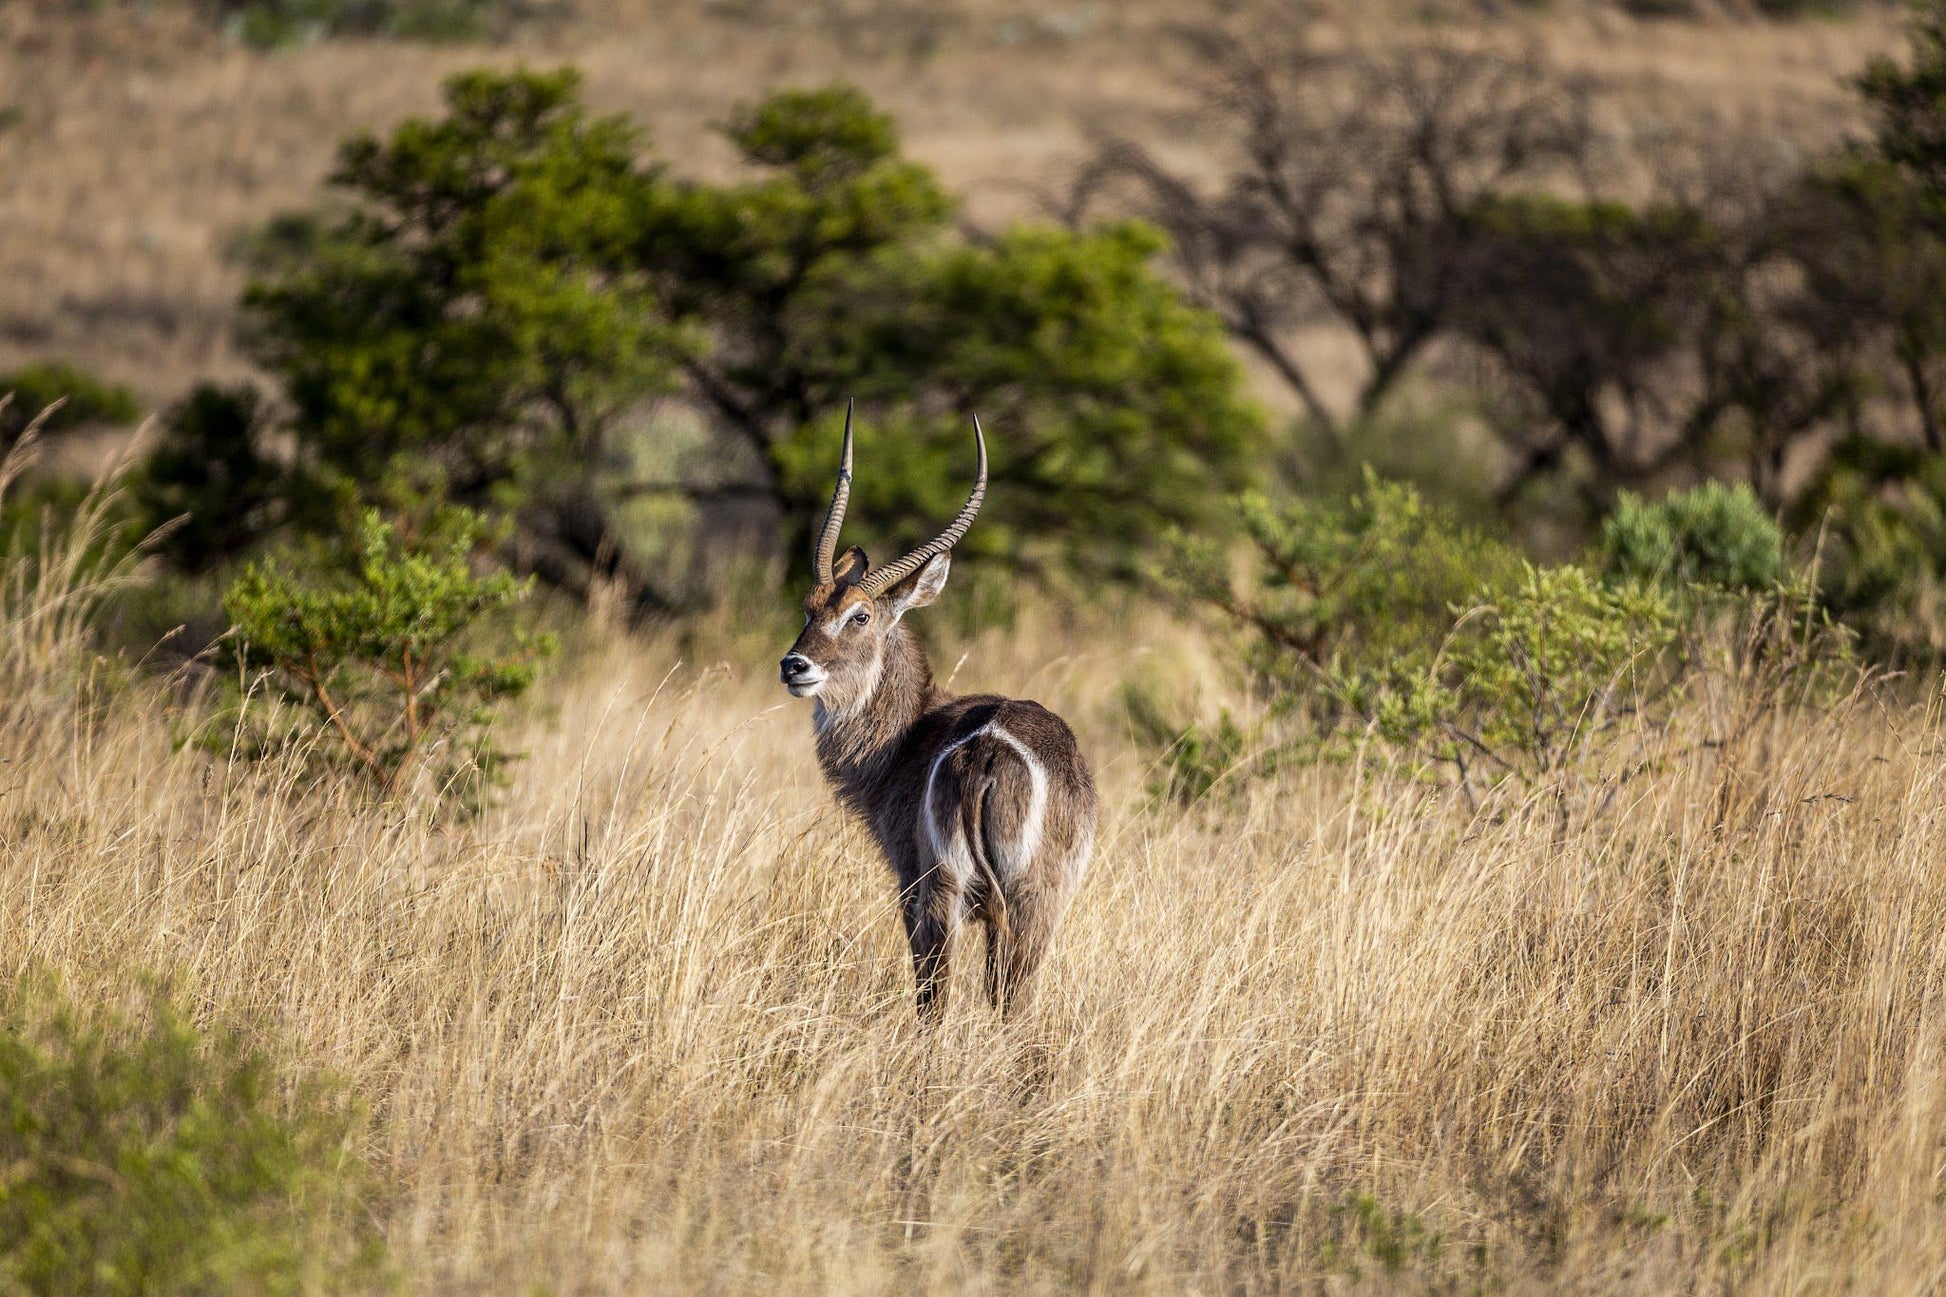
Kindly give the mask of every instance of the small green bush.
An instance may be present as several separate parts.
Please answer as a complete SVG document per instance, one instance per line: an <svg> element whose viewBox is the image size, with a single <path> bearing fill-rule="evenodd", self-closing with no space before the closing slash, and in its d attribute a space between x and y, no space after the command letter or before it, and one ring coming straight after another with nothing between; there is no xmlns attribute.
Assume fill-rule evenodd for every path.
<svg viewBox="0 0 1946 1297"><path fill-rule="evenodd" d="M1466 793L1511 779L1529 788L1553 783L1584 765L1595 765L1625 728L1664 716L1682 676L1669 660L1683 624L1675 601L1659 587L1636 584L1607 585L1582 566L1527 567L1513 583L1482 593L1480 604L1460 614L1445 649L1433 658L1334 673L1334 686L1347 705L1385 741L1451 767Z"/></svg>
<svg viewBox="0 0 1946 1297"><path fill-rule="evenodd" d="M0 377L0 397L12 396L0 410L0 454L31 424L57 402L63 402L40 423L43 433L55 433L90 424L127 425L139 419L142 412L130 388L104 383L63 361L32 365Z"/></svg>
<svg viewBox="0 0 1946 1297"><path fill-rule="evenodd" d="M475 806L510 756L492 741L499 705L524 693L534 680L536 659L552 651L554 639L516 634L512 653L478 651L488 619L519 601L530 585L502 572L476 576L471 559L487 535L486 522L470 510L438 510L419 536L405 536L373 509L363 513L351 544L314 548L302 571L271 561L250 565L229 589L223 606L234 624L235 651L280 702L327 736L325 750L388 792L414 770L425 767L443 792ZM239 714L246 751L299 735L247 727L248 705Z"/></svg>
<svg viewBox="0 0 1946 1297"><path fill-rule="evenodd" d="M1946 650L1946 455L1855 440L1838 447L1829 465L1798 506L1798 522L1821 540L1817 569L1819 596L1834 614L1859 631L1866 647L1879 656L1908 661L1935 658Z"/></svg>
<svg viewBox="0 0 1946 1297"><path fill-rule="evenodd" d="M288 472L265 454L262 443L266 419L260 392L248 385L226 388L201 383L167 413L162 436L133 485L132 494L140 525L148 532L165 529L157 546L181 570L197 572L264 539L285 507L289 492Z"/></svg>
<svg viewBox="0 0 1946 1297"><path fill-rule="evenodd" d="M1413 486L1384 481L1367 469L1362 488L1345 500L1294 499L1276 504L1261 495L1244 497L1237 517L1248 544L1241 567L1224 541L1180 535L1164 581L1180 593L1219 609L1254 632L1251 664L1280 692L1298 695L1329 662L1361 664L1428 652L1443 639L1451 623L1450 607L1517 570L1518 560L1506 544L1460 525L1449 512L1427 503Z"/></svg>
<svg viewBox="0 0 1946 1297"><path fill-rule="evenodd" d="M48 977L30 976L0 990L0 1291L51 1294L244 1294L371 1290L386 1286L381 1240L361 1199L367 1191L356 1111L326 1083L289 1083L264 1053L234 1031L198 1032L158 989L133 1014L71 1004Z"/></svg>
<svg viewBox="0 0 1946 1297"><path fill-rule="evenodd" d="M1221 610L1242 633L1243 659L1265 702L1266 721L1247 730L1225 715L1215 727L1174 721L1130 690L1128 711L1135 735L1158 753L1155 795L1189 802L1276 769L1289 760L1348 757L1371 738L1449 775L1470 800L1503 782L1550 793L1566 814L1573 790L1627 778L1675 721L1675 703L1703 676L1734 682L1734 706L1714 712L1712 745L1730 743L1785 701L1810 699L1850 678L1851 643L1786 563L1781 531L1748 488L1706 485L1651 504L1625 496L1590 564L1535 567L1503 543L1464 529L1409 488L1368 475L1363 489L1345 501L1244 502L1244 553L1211 540L1181 539L1165 580L1178 591Z"/></svg>
<svg viewBox="0 0 1946 1297"><path fill-rule="evenodd" d="M1724 591L1758 592L1773 589L1789 579L1782 531L1748 485L1711 481L1651 503L1625 491L1602 528L1602 558L1606 572L1624 580L1661 583L1681 591L1701 587Z"/></svg>
<svg viewBox="0 0 1946 1297"><path fill-rule="evenodd" d="M1156 755L1151 795L1187 805L1221 789L1233 791L1298 754L1314 754L1345 717L1346 682L1430 661L1452 632L1453 609L1520 571L1519 559L1505 543L1460 525L1450 511L1428 503L1413 486L1385 481L1367 467L1358 490L1342 499L1244 497L1235 512L1244 543L1178 532L1158 577L1175 594L1218 610L1243 632L1243 657L1268 712L1264 720L1246 728L1225 711L1213 725L1175 719L1139 688L1125 691L1125 704L1136 739ZM1278 724L1299 714L1316 732L1294 736Z"/></svg>

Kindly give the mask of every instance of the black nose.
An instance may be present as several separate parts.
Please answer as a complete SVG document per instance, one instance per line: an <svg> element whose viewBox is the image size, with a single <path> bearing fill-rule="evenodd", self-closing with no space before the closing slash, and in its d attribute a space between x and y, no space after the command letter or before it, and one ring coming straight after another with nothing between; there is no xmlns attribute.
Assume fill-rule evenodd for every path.
<svg viewBox="0 0 1946 1297"><path fill-rule="evenodd" d="M780 677L787 682L812 670L812 663L800 653L790 653L780 661Z"/></svg>

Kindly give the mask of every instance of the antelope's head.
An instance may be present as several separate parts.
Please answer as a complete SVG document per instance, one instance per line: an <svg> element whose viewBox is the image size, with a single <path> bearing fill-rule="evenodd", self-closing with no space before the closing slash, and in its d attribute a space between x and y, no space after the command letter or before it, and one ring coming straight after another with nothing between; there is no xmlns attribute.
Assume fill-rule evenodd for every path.
<svg viewBox="0 0 1946 1297"><path fill-rule="evenodd" d="M780 679L795 697L818 697L828 710L845 713L872 695L882 675L890 642L904 613L933 602L944 587L950 567L950 550L967 532L982 503L987 479L987 454L978 420L974 420L978 458L976 480L967 502L953 522L938 536L888 566L871 568L864 552L854 545L838 556L836 549L852 483L852 411L848 405L841 465L834 494L814 551L814 586L804 600L805 626L780 664Z"/></svg>

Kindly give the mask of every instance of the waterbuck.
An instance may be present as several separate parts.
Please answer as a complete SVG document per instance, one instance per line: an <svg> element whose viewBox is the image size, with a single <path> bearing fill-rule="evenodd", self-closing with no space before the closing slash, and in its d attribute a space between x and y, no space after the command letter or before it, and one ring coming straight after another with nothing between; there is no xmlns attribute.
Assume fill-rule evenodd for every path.
<svg viewBox="0 0 1946 1297"><path fill-rule="evenodd" d="M794 696L814 698L817 758L840 800L868 825L896 876L917 982L920 1017L935 1020L943 1011L951 955L962 924L975 917L986 926L986 983L989 999L1005 1013L1021 1008L1089 859L1097 818L1097 801L1090 773L1071 730L1060 718L1035 702L985 695L958 697L935 685L923 647L902 621L906 613L935 601L947 581L952 547L966 534L982 502L987 482L987 449L976 417L977 476L967 503L943 533L890 565L873 569L857 546L834 558L852 482L853 438L848 406L839 478L814 550L814 587L804 600L805 626L780 665L781 680Z"/></svg>

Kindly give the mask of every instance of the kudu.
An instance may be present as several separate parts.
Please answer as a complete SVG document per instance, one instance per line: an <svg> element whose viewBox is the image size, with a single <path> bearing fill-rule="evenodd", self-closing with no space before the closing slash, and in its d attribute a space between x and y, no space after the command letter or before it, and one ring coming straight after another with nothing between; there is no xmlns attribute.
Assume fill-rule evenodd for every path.
<svg viewBox="0 0 1946 1297"><path fill-rule="evenodd" d="M962 925L976 917L986 926L986 983L989 999L1005 1013L1021 1008L1089 859L1098 817L1092 778L1071 729L1056 715L1034 702L987 695L957 697L934 683L924 648L902 621L907 612L934 602L947 582L952 547L966 534L983 500L987 479L987 449L976 417L978 468L970 499L943 533L890 565L873 569L856 545L834 559L852 482L852 416L848 406L839 478L814 550L814 587L804 601L806 624L780 665L781 680L794 696L814 698L817 758L840 800L868 826L896 876L916 977L920 1017L935 1020L943 1010L951 955Z"/></svg>

